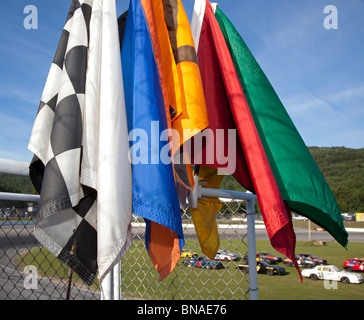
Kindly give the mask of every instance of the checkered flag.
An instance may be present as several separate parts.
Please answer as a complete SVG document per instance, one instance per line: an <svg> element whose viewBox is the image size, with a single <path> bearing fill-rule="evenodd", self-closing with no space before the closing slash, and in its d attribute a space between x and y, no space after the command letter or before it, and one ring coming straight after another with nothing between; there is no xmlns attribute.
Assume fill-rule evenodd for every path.
<svg viewBox="0 0 364 320"><path fill-rule="evenodd" d="M90 0L73 0L52 65L49 72L30 139L29 148L35 155L30 166L30 175L34 185L40 194L40 200L35 231L36 237L46 248L71 268L89 285L93 282L98 270L100 281L128 249L132 240L130 223L131 209L131 169L127 158L128 144L120 55L116 9L114 1Z"/></svg>

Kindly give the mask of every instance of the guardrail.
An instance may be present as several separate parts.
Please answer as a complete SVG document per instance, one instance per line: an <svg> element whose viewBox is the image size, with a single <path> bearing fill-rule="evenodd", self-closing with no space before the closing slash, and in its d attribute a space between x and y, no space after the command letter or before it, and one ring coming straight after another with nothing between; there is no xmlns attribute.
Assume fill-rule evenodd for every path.
<svg viewBox="0 0 364 320"><path fill-rule="evenodd" d="M6 159L0 158L0 173L16 175L23 176L29 176L29 163L25 162ZM25 201L38 202L40 197L39 195L26 194L10 193L4 192L0 192L0 200L4 200Z"/></svg>

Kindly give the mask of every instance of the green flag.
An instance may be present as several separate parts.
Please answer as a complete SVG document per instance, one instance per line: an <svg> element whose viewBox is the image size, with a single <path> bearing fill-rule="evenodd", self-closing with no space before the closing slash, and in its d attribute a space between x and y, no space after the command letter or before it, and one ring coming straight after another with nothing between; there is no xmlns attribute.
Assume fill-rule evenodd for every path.
<svg viewBox="0 0 364 320"><path fill-rule="evenodd" d="M272 86L252 54L235 28L221 10L217 8L215 15L221 29L233 60L237 73L267 156L283 199L287 202L292 210L308 218L325 229L342 245L346 248L348 241L348 235L344 227L339 207L328 185L296 128Z"/></svg>

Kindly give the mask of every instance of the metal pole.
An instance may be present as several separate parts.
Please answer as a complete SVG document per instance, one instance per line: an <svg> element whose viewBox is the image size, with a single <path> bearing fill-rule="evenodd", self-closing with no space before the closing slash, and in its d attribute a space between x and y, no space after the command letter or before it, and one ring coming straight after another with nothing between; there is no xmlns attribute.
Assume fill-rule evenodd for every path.
<svg viewBox="0 0 364 320"><path fill-rule="evenodd" d="M309 240L307 241L311 242L311 222L312 221L308 220L308 228Z"/></svg>
<svg viewBox="0 0 364 320"><path fill-rule="evenodd" d="M247 210L247 214L248 236L248 250L249 272L249 296L250 300L258 300L258 289L257 276L256 253L256 247L255 224L255 215L254 200L250 200L246 202Z"/></svg>
<svg viewBox="0 0 364 320"><path fill-rule="evenodd" d="M29 174L29 164L28 162L18 161L0 158L0 173L11 174L23 176L28 176Z"/></svg>
<svg viewBox="0 0 364 320"><path fill-rule="evenodd" d="M225 197L227 198L244 200L246 201L248 233L248 250L249 272L249 296L250 300L258 300L258 289L257 276L256 253L256 246L255 223L255 201L257 198L255 194L229 190L217 189L200 187L198 191L195 191L198 197Z"/></svg>
<svg viewBox="0 0 364 320"><path fill-rule="evenodd" d="M0 192L0 200L6 200L21 201L25 201L38 202L40 198L40 196L38 195L28 194L10 193L4 192Z"/></svg>
<svg viewBox="0 0 364 320"><path fill-rule="evenodd" d="M251 193L247 193L243 192L229 190L219 189L208 188L200 187L200 195L198 196L206 197L210 197L227 198L243 200L250 201L254 202L257 199L255 195ZM253 212L254 210L254 205L253 207Z"/></svg>
<svg viewBox="0 0 364 320"><path fill-rule="evenodd" d="M113 284L114 276L114 271L112 268L107 275L106 275L102 281L101 286L102 290L101 291L101 299L104 300L114 300L114 288Z"/></svg>
<svg viewBox="0 0 364 320"><path fill-rule="evenodd" d="M113 283L114 287L113 289L114 293L114 300L121 300L121 261L114 266L113 276L114 275Z"/></svg>
<svg viewBox="0 0 364 320"><path fill-rule="evenodd" d="M101 299L104 300L120 300L121 296L121 283L120 279L121 273L121 264L120 262L115 265L105 277L102 282L101 285L102 288L101 293Z"/></svg>

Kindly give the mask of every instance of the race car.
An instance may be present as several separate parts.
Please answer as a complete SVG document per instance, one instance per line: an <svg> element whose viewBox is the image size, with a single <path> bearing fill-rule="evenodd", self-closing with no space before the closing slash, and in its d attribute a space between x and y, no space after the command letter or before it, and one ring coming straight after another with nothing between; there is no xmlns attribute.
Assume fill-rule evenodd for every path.
<svg viewBox="0 0 364 320"><path fill-rule="evenodd" d="M224 266L221 262L215 261L203 256L195 256L191 258L182 262L183 265L187 265L189 267L193 267L211 269L219 269L224 268Z"/></svg>
<svg viewBox="0 0 364 320"><path fill-rule="evenodd" d="M308 269L302 269L301 273L303 277L311 278L312 280L316 280L320 279L325 280L330 280L337 281L345 283L354 283L359 284L364 281L362 275L350 272L345 271L341 271L340 269L333 265L319 265L314 268Z"/></svg>
<svg viewBox="0 0 364 320"><path fill-rule="evenodd" d="M230 252L226 250L221 250L219 249L214 259L216 260L229 261L233 261L239 258L240 257L236 254Z"/></svg>
<svg viewBox="0 0 364 320"><path fill-rule="evenodd" d="M286 273L285 269L284 267L276 266L271 265L264 261L257 261L257 272L260 273L266 274L270 276L275 275L275 274L282 275ZM238 264L237 269L241 269L244 273L248 273L249 271L249 265L244 263L240 263L242 264Z"/></svg>
<svg viewBox="0 0 364 320"><path fill-rule="evenodd" d="M195 262L194 267L198 268L215 269L220 269L224 268L224 266L221 262L215 261L212 260L206 257L200 257L196 263Z"/></svg>
<svg viewBox="0 0 364 320"><path fill-rule="evenodd" d="M317 262L317 264L327 264L327 260L325 259L321 259L316 257L315 255L311 254L298 254L298 256L303 257L304 257L315 262Z"/></svg>
<svg viewBox="0 0 364 320"><path fill-rule="evenodd" d="M194 256L188 259L183 260L182 265L188 266L189 267L193 267L195 265L199 258L198 256Z"/></svg>
<svg viewBox="0 0 364 320"><path fill-rule="evenodd" d="M349 272L354 271L364 271L364 259L361 259L356 258L352 259L349 259L344 262L343 267L345 269Z"/></svg>
<svg viewBox="0 0 364 320"><path fill-rule="evenodd" d="M182 249L181 256L181 258L191 258L196 255L198 254L194 252L193 252L190 250L186 249Z"/></svg>
<svg viewBox="0 0 364 320"><path fill-rule="evenodd" d="M258 252L257 255L261 256L265 256L264 257L275 261L276 262L281 262L282 260L282 258L273 254L269 252Z"/></svg>
<svg viewBox="0 0 364 320"><path fill-rule="evenodd" d="M269 264L275 264L277 261L278 260L272 257L270 257L260 253L257 253L256 256L257 257L257 261L264 261L268 263Z"/></svg>
<svg viewBox="0 0 364 320"><path fill-rule="evenodd" d="M296 260L299 268L312 268L318 265L318 262L314 261L298 255L296 255ZM288 266L292 266L294 265L292 260L290 258L286 257L283 259L283 263L287 265Z"/></svg>
<svg viewBox="0 0 364 320"><path fill-rule="evenodd" d="M273 259L271 259L264 257L266 256L261 256L257 254L256 255L256 261L263 261L269 264L274 264L277 262ZM244 264L248 264L248 255L244 255L242 258L242 262L240 263Z"/></svg>

